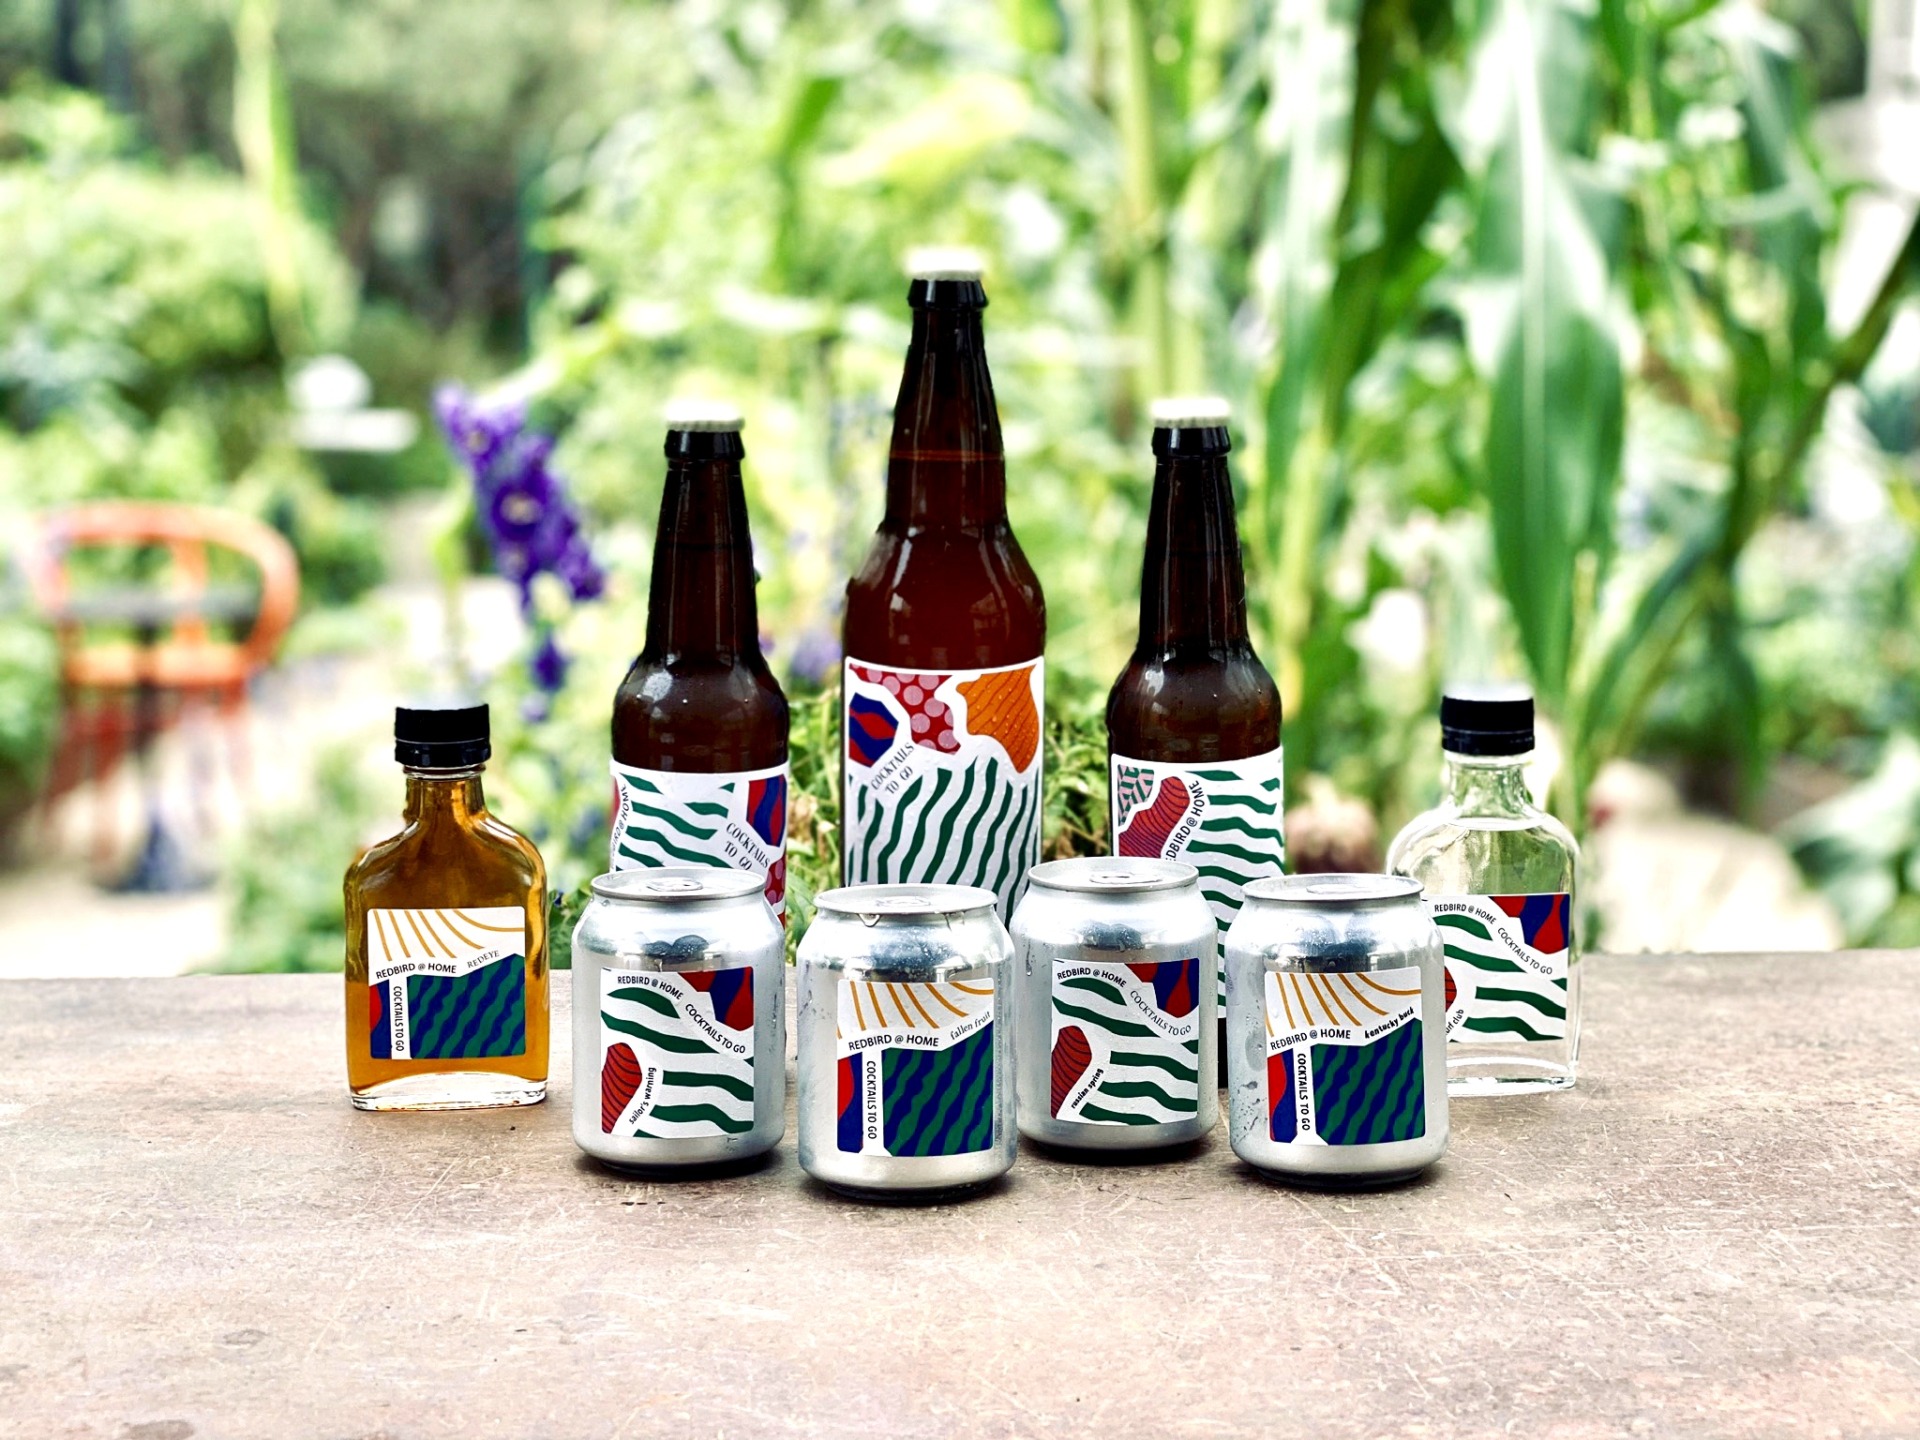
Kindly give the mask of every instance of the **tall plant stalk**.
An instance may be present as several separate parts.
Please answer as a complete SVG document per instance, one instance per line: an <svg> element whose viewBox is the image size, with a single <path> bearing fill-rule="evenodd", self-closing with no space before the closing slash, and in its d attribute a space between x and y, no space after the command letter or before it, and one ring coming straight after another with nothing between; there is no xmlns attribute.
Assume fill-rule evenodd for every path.
<svg viewBox="0 0 1920 1440"><path fill-rule="evenodd" d="M255 202L255 222L260 244L274 335L283 355L298 356L309 348L298 245L299 203L297 158L291 113L277 50L278 0L239 0L233 19L235 57L233 126L235 141Z"/></svg>

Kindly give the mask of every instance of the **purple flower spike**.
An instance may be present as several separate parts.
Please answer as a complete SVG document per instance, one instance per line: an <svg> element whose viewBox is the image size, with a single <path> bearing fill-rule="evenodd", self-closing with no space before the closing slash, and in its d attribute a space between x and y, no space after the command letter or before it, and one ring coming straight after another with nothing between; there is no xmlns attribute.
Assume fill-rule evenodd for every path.
<svg viewBox="0 0 1920 1440"><path fill-rule="evenodd" d="M556 693L563 688L570 661L560 649L550 628L545 632L542 644L532 658L530 667L533 679L540 689L550 694Z"/></svg>
<svg viewBox="0 0 1920 1440"><path fill-rule="evenodd" d="M531 554L525 546L504 542L494 545L496 569L504 577L515 583L522 591L523 604L530 599L531 585L535 571Z"/></svg>
<svg viewBox="0 0 1920 1440"><path fill-rule="evenodd" d="M436 418L450 445L481 483L524 427L524 408L517 404L488 404L477 399L461 387L449 384L438 388L434 402Z"/></svg>
<svg viewBox="0 0 1920 1440"><path fill-rule="evenodd" d="M433 410L451 449L472 477L476 503L497 572L517 586L522 614L533 619L533 585L540 573L555 575L575 602L597 599L605 589L605 576L581 532L581 524L561 478L550 469L554 438L528 428L524 404L481 399L457 384L448 383L436 390ZM545 693L557 692L564 684L569 662L548 628L529 664L534 681Z"/></svg>
<svg viewBox="0 0 1920 1440"><path fill-rule="evenodd" d="M502 542L523 545L539 556L543 549L565 539L570 520L562 508L564 500L553 480L542 471L533 471L497 488L486 503L486 521L492 535Z"/></svg>
<svg viewBox="0 0 1920 1440"><path fill-rule="evenodd" d="M598 599L604 593L605 575L584 545L577 543L569 547L556 566L555 573L567 585L574 601Z"/></svg>
<svg viewBox="0 0 1920 1440"><path fill-rule="evenodd" d="M555 446L554 438L538 432L526 432L516 453L516 462L526 472L538 470L543 472Z"/></svg>
<svg viewBox="0 0 1920 1440"><path fill-rule="evenodd" d="M462 386L451 383L443 383L434 391L433 408L436 420L444 435L450 440L465 431L470 398Z"/></svg>

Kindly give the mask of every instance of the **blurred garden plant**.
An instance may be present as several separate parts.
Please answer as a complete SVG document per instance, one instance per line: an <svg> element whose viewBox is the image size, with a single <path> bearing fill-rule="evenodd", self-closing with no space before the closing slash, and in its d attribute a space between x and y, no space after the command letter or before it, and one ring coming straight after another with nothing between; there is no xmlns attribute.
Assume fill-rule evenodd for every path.
<svg viewBox="0 0 1920 1440"><path fill-rule="evenodd" d="M287 533L302 561L304 593L320 602L350 599L379 578L381 563L377 525L368 510L330 495L316 469L284 437L286 351L276 333L255 204L246 181L205 164L166 169L141 150L129 126L88 95L26 84L0 101L0 246L10 259L0 275L0 519L86 499L121 497L234 504ZM304 333L318 342L338 335L352 311L351 281L324 231L297 216L284 229L289 261L303 278Z"/></svg>
<svg viewBox="0 0 1920 1440"><path fill-rule="evenodd" d="M315 795L297 806L253 817L230 851L222 874L232 902L230 930L222 956L209 969L234 972L332 972L343 968L345 909L341 876L356 854L382 831L390 833L399 808L397 778L389 765L372 772L358 747L342 746L318 755L314 771ZM376 817L386 823L370 834L369 823Z"/></svg>
<svg viewBox="0 0 1920 1440"><path fill-rule="evenodd" d="M1834 903L1851 936L1863 942L1900 947L1920 946L1920 742L1907 733L1892 738L1875 773L1853 790L1797 817L1787 832L1798 861Z"/></svg>
<svg viewBox="0 0 1920 1440"><path fill-rule="evenodd" d="M723 389L748 410L748 484L763 557L763 614L776 637L832 633L841 579L878 510L889 402L906 331L895 258L911 239L967 239L991 252L989 336L1008 439L1013 519L1049 590L1059 765L1050 774L1053 853L1096 846L1104 829L1098 705L1129 644L1147 478L1142 402L1162 389L1223 389L1236 401L1236 462L1259 638L1283 680L1291 780L1323 773L1393 826L1432 792L1432 702L1443 678L1524 673L1559 741L1558 807L1572 818L1597 767L1655 737L1734 772L1733 799L1751 798L1782 735L1768 729L1744 559L1756 534L1805 507L1805 468L1833 398L1870 363L1920 255L1910 234L1863 317L1836 333L1822 299L1843 197L1813 151L1793 34L1747 3L1310 0L1272 8L1185 0L1000 6L832 6L780 16L728 5L655 14L659 45L685 58L607 130L557 145L546 164L544 241L561 265L523 382L555 413L561 454L596 525L630 532L619 553L643 558L660 404L679 389ZM1706 686L1711 704L1675 708L1674 695Z"/></svg>
<svg viewBox="0 0 1920 1440"><path fill-rule="evenodd" d="M207 165L165 169L142 151L129 125L90 96L26 82L0 102L0 361L0 524L17 537L31 512L83 500L114 497L229 503L264 517L290 536L302 560L305 593L320 601L347 599L379 578L379 533L370 515L328 493L316 472L281 436L286 356L274 333L256 217L245 181ZM23 588L0 586L0 628L6 635L0 673L0 816L19 814L38 782L57 718L54 647L26 610ZM317 337L335 333L351 309L350 281L323 231L303 220L286 232Z"/></svg>
<svg viewBox="0 0 1920 1440"><path fill-rule="evenodd" d="M524 404L511 400L482 401L456 385L446 385L436 397L436 413L449 446L471 478L470 511L476 515L497 572L516 586L521 614L537 636L528 669L537 694L524 708L530 720L545 719L547 697L563 689L569 664L555 637L555 624L537 602L537 585L544 575L558 582L565 604L599 599L606 581L583 534L577 510L550 465L553 438L528 428Z"/></svg>
<svg viewBox="0 0 1920 1440"><path fill-rule="evenodd" d="M1142 416L1162 390L1219 390L1235 402L1235 467L1262 651L1283 681L1290 787L1360 799L1388 832L1432 794L1435 696L1443 679L1523 674L1536 686L1560 762L1556 808L1577 824L1588 780L1608 758L1677 756L1731 809L1751 808L1776 757L1786 752L1865 776L1890 735L1917 725L1912 542L1919 502L1893 461L1872 479L1888 496L1880 547L1837 548L1818 480L1840 450L1828 419L1858 407L1864 426L1896 449L1911 434L1906 376L1874 372L1920 265L1920 231L1908 231L1844 317L1828 313L1845 192L1812 143L1805 67L1793 33L1750 0L854 0L614 7L583 0L570 13L604 51L575 104L533 73L555 54L512 0L487 0L526 45L495 45L472 66L513 82L398 86L369 103L403 148L423 146L431 112L487 138L446 157L466 177L474 151L511 149L531 354L511 383L540 434L507 524L528 528L491 553L510 576L554 530L542 479L562 472L605 589L581 604L555 553L525 589L539 665L496 677L499 784L519 815L552 817L541 839L571 889L601 861L607 702L641 635L663 403L677 394L720 393L746 413L762 614L796 705L796 834L805 802L815 859L795 858L795 893L831 874L832 684L843 580L879 514L890 407L908 327L896 262L920 241L968 241L990 255L988 338L1005 422L1013 520L1050 596L1049 854L1098 848L1106 824L1100 701L1130 646L1150 472ZM290 329L274 260L305 231L289 219L287 94L310 94L322 117L302 139L349 172L359 69L261 42L272 6L242 6L234 33L236 145L249 179L207 176L192 237L154 200L149 225L169 265L108 305L64 279L122 214L79 209L46 177L99 170L145 215L152 173L94 134L113 129L98 113L56 143L15 121L12 148L31 147L32 175L0 173L0 236L47 275L17 293L0 280L0 316L34 297L22 334L81 337L0 360L0 467L40 473L22 446L133 445L55 468L90 485L154 489L229 453L251 469L248 386L192 377L252 372L229 353L224 338L175 371L159 320L244 337L235 355L273 359ZM283 0L281 37L335 33L338 0ZM326 264L304 266L299 312L310 335L330 311ZM142 298L236 248L172 308ZM367 24L446 39L403 5ZM103 396L110 427L77 417L75 394Z"/></svg>

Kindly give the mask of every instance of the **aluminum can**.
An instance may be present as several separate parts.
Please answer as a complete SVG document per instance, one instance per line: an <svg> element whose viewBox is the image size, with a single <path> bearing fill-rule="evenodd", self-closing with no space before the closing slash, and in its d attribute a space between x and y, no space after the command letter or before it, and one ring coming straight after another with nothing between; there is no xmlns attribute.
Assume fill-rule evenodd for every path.
<svg viewBox="0 0 1920 1440"><path fill-rule="evenodd" d="M1335 1187L1380 1185L1411 1177L1442 1156L1448 1137L1443 943L1422 902L1419 882L1397 876L1307 874L1264 879L1247 886L1245 904L1226 935L1229 1127L1232 1149L1250 1165L1298 1183Z"/></svg>
<svg viewBox="0 0 1920 1440"><path fill-rule="evenodd" d="M604 1163L639 1170L665 1170L748 1159L776 1146L785 1130L784 934L763 894L764 880L744 871L694 866L628 870L595 878L591 901L572 935L573 1037L573 1137L582 1150Z"/></svg>
<svg viewBox="0 0 1920 1440"><path fill-rule="evenodd" d="M803 1169L824 1183L859 1197L888 1198L956 1191L984 1184L1008 1170L1016 1154L1012 1036L1017 1017L1008 934L996 914L997 896L984 888L940 885L865 885L830 890L817 896L815 917L798 950L798 1150Z"/></svg>
<svg viewBox="0 0 1920 1440"><path fill-rule="evenodd" d="M1014 915L1015 983L1019 991L1018 1110L1020 1133L1051 1145L1099 1151L1148 1150L1192 1141L1210 1132L1217 1120L1215 990L1217 923L1199 888L1197 868L1184 862L1132 857L1086 857L1042 863L1028 871L1029 887Z"/></svg>

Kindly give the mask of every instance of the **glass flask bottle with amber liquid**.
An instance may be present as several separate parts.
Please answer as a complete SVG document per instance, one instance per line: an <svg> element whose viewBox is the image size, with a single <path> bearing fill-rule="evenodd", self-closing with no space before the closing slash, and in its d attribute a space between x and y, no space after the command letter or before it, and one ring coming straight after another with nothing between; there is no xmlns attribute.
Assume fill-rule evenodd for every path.
<svg viewBox="0 0 1920 1440"><path fill-rule="evenodd" d="M1248 630L1246 590L1229 469L1228 408L1223 400L1155 401L1152 447L1156 460L1142 578L1138 640L1132 656L1111 690L1108 706L1111 844L1115 854L1180 860L1194 865L1223 937L1241 906L1245 885L1284 870L1281 700L1275 682L1252 648ZM1215 979L1220 1015L1225 1016L1224 970Z"/></svg>
<svg viewBox="0 0 1920 1440"><path fill-rule="evenodd" d="M986 301L977 257L966 251L921 251L909 257L912 333L891 438L884 517L863 564L848 585L844 625L842 862L844 883L944 883L980 886L996 892L1004 920L1024 889L1026 871L1040 856L1045 607L1041 588L1007 521L1004 450L981 324Z"/></svg>
<svg viewBox="0 0 1920 1440"><path fill-rule="evenodd" d="M543 862L531 842L487 813L480 777L490 750L488 706L481 704L398 708L395 721L395 754L407 777L403 830L363 852L345 875L347 947L345 969L347 1064L351 1102L361 1109L455 1109L534 1104L545 1098L549 1051L547 896Z"/></svg>
<svg viewBox="0 0 1920 1440"><path fill-rule="evenodd" d="M763 656L759 639L753 556L742 477L741 415L730 406L688 400L668 407L665 451L668 463L655 542L645 645L616 692L612 721L612 774L615 794L609 869L702 865L741 869L764 879L766 900L783 919L785 910L789 711L787 700Z"/></svg>

